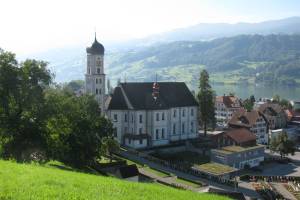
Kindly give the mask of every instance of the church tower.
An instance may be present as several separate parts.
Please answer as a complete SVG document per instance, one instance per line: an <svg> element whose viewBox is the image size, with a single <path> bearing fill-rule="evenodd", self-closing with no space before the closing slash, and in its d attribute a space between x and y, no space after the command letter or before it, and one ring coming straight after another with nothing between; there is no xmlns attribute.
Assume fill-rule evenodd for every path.
<svg viewBox="0 0 300 200"><path fill-rule="evenodd" d="M98 42L96 36L96 32L95 34L95 39L91 47L87 47L86 49L87 55L87 65L85 77L85 89L86 93L95 95L96 100L98 103L101 110L101 113L104 113L105 89L105 83L104 62L104 47L102 44Z"/></svg>

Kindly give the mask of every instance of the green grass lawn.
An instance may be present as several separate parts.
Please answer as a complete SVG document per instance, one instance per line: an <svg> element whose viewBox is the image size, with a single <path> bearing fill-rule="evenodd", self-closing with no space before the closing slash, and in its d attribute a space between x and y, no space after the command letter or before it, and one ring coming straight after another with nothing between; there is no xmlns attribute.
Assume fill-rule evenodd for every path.
<svg viewBox="0 0 300 200"><path fill-rule="evenodd" d="M0 160L0 199L22 199L61 199L102 199L116 200L153 199L176 199L200 199L227 199L229 198L206 194L200 194L166 187L162 187L158 185L146 183L136 183L124 181L115 178L105 177L59 169L43 166L24 164L17 164L12 162Z"/></svg>

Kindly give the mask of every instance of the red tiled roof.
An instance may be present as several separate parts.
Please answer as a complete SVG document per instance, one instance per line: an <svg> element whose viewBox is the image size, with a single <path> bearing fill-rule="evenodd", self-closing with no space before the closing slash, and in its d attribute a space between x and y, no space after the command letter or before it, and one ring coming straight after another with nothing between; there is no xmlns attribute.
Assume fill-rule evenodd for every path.
<svg viewBox="0 0 300 200"><path fill-rule="evenodd" d="M234 107L233 105L236 101L240 101L239 100L237 97L233 96L216 96L216 102L223 103L224 103L225 106L229 108Z"/></svg>
<svg viewBox="0 0 300 200"><path fill-rule="evenodd" d="M251 133L248 129L244 128L241 128L237 129L233 129L227 132L226 133L227 136L231 138L236 142L238 143L242 143L251 141L256 140L256 138L255 134Z"/></svg>
<svg viewBox="0 0 300 200"><path fill-rule="evenodd" d="M265 119L266 123L267 121L261 112L257 111L258 110L253 110L249 112L245 110L237 110L233 115L230 121L229 122L230 125L235 125L247 127L252 127L256 122L259 117L261 116Z"/></svg>

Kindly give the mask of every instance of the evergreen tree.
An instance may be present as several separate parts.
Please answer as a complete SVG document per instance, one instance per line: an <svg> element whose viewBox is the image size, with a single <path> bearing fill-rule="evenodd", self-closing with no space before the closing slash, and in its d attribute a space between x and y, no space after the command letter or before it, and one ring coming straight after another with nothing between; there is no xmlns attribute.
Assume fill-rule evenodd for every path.
<svg viewBox="0 0 300 200"><path fill-rule="evenodd" d="M204 130L204 135L206 136L208 126L210 126L214 129L216 121L215 116L215 94L211 87L209 83L209 75L207 71L203 70L200 75L199 86L199 91L197 97L199 105L200 121Z"/></svg>

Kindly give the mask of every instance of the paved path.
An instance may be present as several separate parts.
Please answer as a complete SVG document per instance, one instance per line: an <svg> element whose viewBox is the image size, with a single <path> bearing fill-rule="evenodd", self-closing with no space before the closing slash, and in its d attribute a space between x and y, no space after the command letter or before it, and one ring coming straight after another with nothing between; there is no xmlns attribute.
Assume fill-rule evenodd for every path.
<svg viewBox="0 0 300 200"><path fill-rule="evenodd" d="M178 186L187 190L190 190L196 192L202 192L203 188L199 187L193 187L182 183L178 183L176 180L176 177L169 176L163 177L157 175L146 170L142 168L139 168L139 172L144 175L151 178L163 183L166 183L168 185L174 185Z"/></svg>
<svg viewBox="0 0 300 200"><path fill-rule="evenodd" d="M177 177L181 177L188 180L195 181L200 181L212 187L224 190L231 191L232 191L236 190L232 187L222 184L217 183L212 181L195 176L176 170L166 167L160 165L152 162L136 155L123 151L119 153L124 157L130 160L132 160L136 162L144 164L154 169L171 173L177 176ZM242 192L247 198L253 197L258 198L259 196L255 190L245 182L239 182L239 186L236 191L238 192Z"/></svg>
<svg viewBox="0 0 300 200"><path fill-rule="evenodd" d="M271 183L272 187L273 185L275 189L282 195L283 195L284 198L290 200L298 200L293 196L295 195L293 195L284 187L282 183Z"/></svg>

